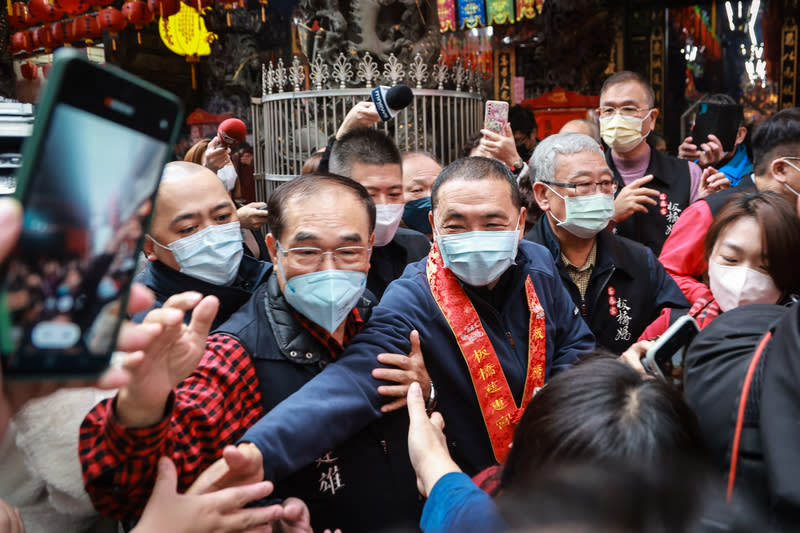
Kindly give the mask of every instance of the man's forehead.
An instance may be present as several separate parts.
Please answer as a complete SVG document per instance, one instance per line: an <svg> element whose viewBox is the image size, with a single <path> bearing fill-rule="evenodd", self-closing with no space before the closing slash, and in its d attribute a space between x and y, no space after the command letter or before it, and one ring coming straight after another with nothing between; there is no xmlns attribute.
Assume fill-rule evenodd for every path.
<svg viewBox="0 0 800 533"><path fill-rule="evenodd" d="M647 90L641 83L634 80L629 80L612 85L605 90L601 95L601 103L614 99L614 101L621 100L635 101L645 105L647 98Z"/></svg>
<svg viewBox="0 0 800 533"><path fill-rule="evenodd" d="M442 184L437 193L437 202L443 207L447 204L453 204L483 206L491 207L492 209L512 207L510 184L505 179L488 177L479 179L460 178L456 176Z"/></svg>
<svg viewBox="0 0 800 533"><path fill-rule="evenodd" d="M575 154L568 155L562 154L557 154L555 162L556 168L556 174L562 175L562 179L568 179L575 176L579 176L589 174L606 174L613 177L613 174L604 157L600 152L586 150Z"/></svg>

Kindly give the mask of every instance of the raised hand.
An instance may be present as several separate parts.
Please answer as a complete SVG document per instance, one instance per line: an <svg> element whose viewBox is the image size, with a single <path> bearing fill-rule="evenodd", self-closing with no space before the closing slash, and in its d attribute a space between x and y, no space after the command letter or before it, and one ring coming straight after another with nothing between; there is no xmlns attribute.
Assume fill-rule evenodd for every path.
<svg viewBox="0 0 800 533"><path fill-rule="evenodd" d="M417 475L417 485L420 492L424 497L428 496L435 483L443 476L448 473L461 471L458 466L451 458L443 431L444 427L444 420L438 412L434 412L429 418L427 414L421 388L418 383L413 383L409 388L407 403L409 415L409 424L408 445L410 461Z"/></svg>
<svg viewBox="0 0 800 533"><path fill-rule="evenodd" d="M499 160L511 169L518 162L522 160L517 151L515 142L510 124L507 123L502 134L497 133L487 129L479 130L483 136L480 142L479 147L479 154L485 156Z"/></svg>
<svg viewBox="0 0 800 533"><path fill-rule="evenodd" d="M153 533L167 531L174 533L201 533L255 531L271 532L270 522L283 516L283 507L279 505L242 509L245 504L265 497L272 493L273 485L269 482L260 482L199 495L183 494L177 493L177 471L171 460L162 457L159 462L158 476L151 496L139 522L131 533Z"/></svg>
<svg viewBox="0 0 800 533"><path fill-rule="evenodd" d="M653 175L647 175L634 181L620 190L614 202L615 208L614 221L619 222L625 220L637 212L647 212L647 204L654 205L658 204L656 199L659 195L659 191L649 188L643 186L653 180Z"/></svg>
<svg viewBox="0 0 800 533"><path fill-rule="evenodd" d="M730 181L724 173L718 171L713 167L709 166L703 170L700 182L698 185L698 198L703 198L711 194L730 187L731 185Z"/></svg>
<svg viewBox="0 0 800 533"><path fill-rule="evenodd" d="M219 138L215 136L208 144L202 158L203 166L205 166L215 173L225 166L231 164L232 164L230 157L230 149L220 143Z"/></svg>
<svg viewBox="0 0 800 533"><path fill-rule="evenodd" d="M264 476L263 467L263 457L259 449L253 443L242 443L237 446L229 445L223 449L222 457L215 462L199 476L188 490L186 494L206 494L227 488L263 481Z"/></svg>
<svg viewBox="0 0 800 533"><path fill-rule="evenodd" d="M387 413L399 409L406 405L406 397L411 383L415 382L425 384L424 395L427 399L430 395L431 381L426 368L420 347L418 331L413 330L410 335L411 348L408 355L383 353L377 356L377 360L381 363L397 367L397 369L377 368L372 371L372 376L377 379L395 382L399 384L389 386L383 385L378 387L378 391L381 395L399 398L381 407L382 412Z"/></svg>
<svg viewBox="0 0 800 533"><path fill-rule="evenodd" d="M167 398L175 386L192 373L204 355L206 339L219 305L217 298L213 296L203 298L201 294L194 292L185 292L170 297L163 306L148 313L143 323L160 325L163 331L139 354L125 362L124 367L131 375L130 382L120 390L116 405L116 414L120 422L127 427L144 427L157 423L162 417ZM183 323L184 313L194 308L191 321L188 325Z"/></svg>
<svg viewBox="0 0 800 533"><path fill-rule="evenodd" d="M242 228L256 230L260 229L263 225L268 223L269 219L268 211L260 209L266 206L266 204L262 202L252 202L241 207L236 211Z"/></svg>
<svg viewBox="0 0 800 533"><path fill-rule="evenodd" d="M380 116L375 108L375 105L370 101L364 101L356 104L346 115L336 134L336 138L340 139L343 135L352 130L361 127L370 127L374 124L380 121Z"/></svg>

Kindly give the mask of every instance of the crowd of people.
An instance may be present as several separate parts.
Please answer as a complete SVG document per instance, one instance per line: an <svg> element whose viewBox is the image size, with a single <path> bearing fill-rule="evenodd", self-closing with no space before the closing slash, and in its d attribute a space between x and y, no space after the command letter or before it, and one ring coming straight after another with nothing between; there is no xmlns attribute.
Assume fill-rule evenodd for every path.
<svg viewBox="0 0 800 533"><path fill-rule="evenodd" d="M792 261L800 243L800 108L783 109L756 125L739 124L732 151L713 133L705 143L685 138L675 157L650 145L658 114L649 82L628 70L607 78L594 117L567 123L561 132L539 140L532 111L514 106L503 131L477 131L456 161L441 162L427 152L401 153L393 139L371 127L381 119L370 101L354 105L333 137L304 165L304 174L276 189L264 204L237 191L238 171L249 164L245 152L234 159L216 139L202 141L164 169L118 347L120 362L96 383L0 383L0 531L116 531L361 531L490 532L523 531L794 531L800 526L800 457L795 448L799 411L800 281ZM702 330L684 352L682 388L648 373L641 360L659 337L686 315ZM0 259L13 248L21 226L21 206L5 198L0 201ZM30 291L37 274L23 272L14 290ZM706 102L732 103L727 95L708 95Z"/></svg>

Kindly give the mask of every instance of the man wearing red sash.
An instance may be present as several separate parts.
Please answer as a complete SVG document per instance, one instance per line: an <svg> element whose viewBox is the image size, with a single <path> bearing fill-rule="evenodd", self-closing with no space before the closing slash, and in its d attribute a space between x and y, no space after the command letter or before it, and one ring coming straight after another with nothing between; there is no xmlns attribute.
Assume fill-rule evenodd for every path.
<svg viewBox="0 0 800 533"><path fill-rule="evenodd" d="M225 457L237 464L233 469L223 460L200 482L201 486L232 484L253 478L280 479L380 416L383 403L377 388L385 389L394 372L378 363L384 361L382 353L409 353L416 330L440 410L447 422L446 432L453 459L471 476L486 467L504 461L517 419L534 393L552 375L571 366L582 353L594 348L594 338L562 284L551 253L544 247L520 239L525 213L515 180L502 163L486 158L463 158L446 167L433 184L431 222L436 243L428 257L407 267L404 275L390 285L366 326L340 358L304 386L302 391L281 403L246 433L236 451L228 450Z"/></svg>

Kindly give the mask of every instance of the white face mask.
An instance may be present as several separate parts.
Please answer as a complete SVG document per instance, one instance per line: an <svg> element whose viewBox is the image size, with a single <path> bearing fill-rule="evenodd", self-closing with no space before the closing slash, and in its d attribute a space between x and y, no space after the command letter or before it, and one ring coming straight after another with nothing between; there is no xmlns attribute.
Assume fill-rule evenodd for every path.
<svg viewBox="0 0 800 533"><path fill-rule="evenodd" d="M607 227L615 211L613 195L601 193L583 196L571 196L565 197L559 194L549 186L545 184L552 192L564 200L566 211L565 221L561 221L550 211L550 216L559 223L558 226L568 231L577 237L583 239L590 239Z"/></svg>
<svg viewBox="0 0 800 533"><path fill-rule="evenodd" d="M401 221L405 206L402 202L397 204L376 204L376 210L375 241L373 246L378 247L384 246L390 242L394 237Z"/></svg>
<svg viewBox="0 0 800 533"><path fill-rule="evenodd" d="M724 312L739 306L749 304L776 304L782 294L770 276L755 270L742 266L730 266L717 264L714 260L709 260L709 283L712 293L720 308Z"/></svg>
<svg viewBox="0 0 800 533"><path fill-rule="evenodd" d="M642 123L649 117L652 109L643 118L629 117L617 113L611 117L604 118L600 118L600 123L601 135L605 143L618 153L626 153L631 151L641 144L644 140L644 136L642 133Z"/></svg>

